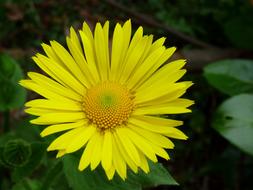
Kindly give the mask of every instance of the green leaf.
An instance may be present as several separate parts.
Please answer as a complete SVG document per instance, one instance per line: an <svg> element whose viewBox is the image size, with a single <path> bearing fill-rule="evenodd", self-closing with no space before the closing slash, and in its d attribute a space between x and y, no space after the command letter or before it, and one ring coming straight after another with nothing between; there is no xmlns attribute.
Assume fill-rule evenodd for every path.
<svg viewBox="0 0 253 190"><path fill-rule="evenodd" d="M238 47L242 48L249 49L253 50L253 21L252 17L253 17L252 11L248 13L246 13L243 15L239 15L235 17L234 17L224 24L224 31L229 40Z"/></svg>
<svg viewBox="0 0 253 190"><path fill-rule="evenodd" d="M237 59L239 60L224 60L212 63L204 68L204 75L210 84L222 92L229 95L234 95L242 93L252 93L253 91L253 61L247 60L241 60Z"/></svg>
<svg viewBox="0 0 253 190"><path fill-rule="evenodd" d="M220 134L230 142L245 152L253 155L253 95L247 94L242 94L233 97L225 101L217 110L212 124L213 128L217 130Z"/></svg>
<svg viewBox="0 0 253 190"><path fill-rule="evenodd" d="M32 153L30 159L27 164L26 164L22 167L16 168L12 173L12 177L13 181L18 181L27 176L31 175L34 170L38 167L41 162L46 151L47 144L39 142L35 142L31 144Z"/></svg>
<svg viewBox="0 0 253 190"><path fill-rule="evenodd" d="M150 164L151 173L145 174L142 172L136 175L131 172L128 173L128 177L125 182L119 176L115 175L112 181L108 180L102 168L99 168L91 172L89 168L81 172L78 169L79 158L72 155L68 155L63 158L64 169L65 175L71 188L74 190L92 189L93 190L140 190L145 187L148 187L162 185L177 185L176 181L173 179L165 168L163 168L161 164Z"/></svg>
<svg viewBox="0 0 253 190"><path fill-rule="evenodd" d="M21 69L15 60L13 59L9 56L5 54L1 54L0 57L0 87L1 85L0 92L0 111L6 111L11 109L18 108L22 107L25 101L26 97L26 93L25 89L21 87L18 83L19 80L23 78L23 74Z"/></svg>
<svg viewBox="0 0 253 190"><path fill-rule="evenodd" d="M62 175L62 168L63 166L61 161L59 160L57 160L49 170L48 168L48 172L46 174L41 187L41 190L46 190L50 189L51 186L60 175L61 173Z"/></svg>
<svg viewBox="0 0 253 190"><path fill-rule="evenodd" d="M25 179L16 184L12 187L12 190L40 190L41 185L40 181L36 180Z"/></svg>
<svg viewBox="0 0 253 190"><path fill-rule="evenodd" d="M158 163L156 164L150 161L149 164L150 169L150 173L146 174L144 172L140 171L137 175L132 172L131 172L129 176L129 180L136 181L139 183L140 183L143 188L150 187L155 187L161 185L178 185L178 184L173 178L167 170L167 169L164 168L162 164Z"/></svg>

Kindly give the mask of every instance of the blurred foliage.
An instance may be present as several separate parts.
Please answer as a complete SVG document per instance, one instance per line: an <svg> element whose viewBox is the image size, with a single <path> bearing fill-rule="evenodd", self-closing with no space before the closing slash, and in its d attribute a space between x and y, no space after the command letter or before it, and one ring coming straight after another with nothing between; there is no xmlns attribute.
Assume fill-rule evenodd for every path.
<svg viewBox="0 0 253 190"><path fill-rule="evenodd" d="M106 1L92 0L61 0L57 1L49 0L0 0L0 7L0 124L0 190L59 190L100 188L107 189L115 188L119 190L126 189L178 190L182 189L193 190L200 189L207 190L211 189L230 190L251 190L253 186L251 180L253 176L253 128L252 124L253 112L252 104L253 100L252 52L253 48L253 0L169 0L122 0L116 1L131 12L126 13L114 7ZM150 165L154 168L149 175L139 174L140 175L129 174L129 180L124 182L117 178L108 184L103 173L99 169L96 175L87 170L83 173L77 173L77 160L75 155L67 156L62 159L55 159L55 153L46 153L46 148L53 139L50 137L42 139L38 136L42 128L29 123L30 118L21 110L26 99L34 99L37 95L30 93L26 96L26 91L17 84L28 70L37 70L30 57L41 50L40 44L54 39L65 45L65 36L68 32L69 27L79 28L85 19L92 27L97 20L104 22L107 18L113 23L124 21L133 16L132 12L151 17L159 23L170 27L178 31L223 49L232 49L246 52L248 59L230 57L225 60L215 60L202 70L191 70L191 65L198 63L189 63L189 72L185 79L192 80L195 84L189 91L186 96L196 101L191 114L182 115L176 118L186 121L182 129L191 138L186 142L176 142L176 149L170 152L171 161L160 160L163 165ZM180 47L177 56L181 56L181 50L190 51L195 48L193 44L186 43L178 36L173 35L159 28L144 25L146 33L154 33L156 37L167 36L166 45ZM138 25L143 25L143 20L136 18L132 18L135 30ZM181 186L174 186L176 180ZM172 173L175 180L171 177Z"/></svg>

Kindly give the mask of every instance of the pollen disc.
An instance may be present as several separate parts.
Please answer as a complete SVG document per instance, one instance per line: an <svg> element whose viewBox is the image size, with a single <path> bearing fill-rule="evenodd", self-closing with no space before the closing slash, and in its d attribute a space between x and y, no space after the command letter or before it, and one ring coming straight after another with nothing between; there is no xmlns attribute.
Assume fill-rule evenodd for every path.
<svg viewBox="0 0 253 190"><path fill-rule="evenodd" d="M116 83L108 82L104 82L89 89L88 90L84 99L84 103L83 104L85 113L90 122L94 124L99 128L104 129L113 128L127 122L128 119L133 110L134 106L133 96L129 90L123 86Z"/></svg>

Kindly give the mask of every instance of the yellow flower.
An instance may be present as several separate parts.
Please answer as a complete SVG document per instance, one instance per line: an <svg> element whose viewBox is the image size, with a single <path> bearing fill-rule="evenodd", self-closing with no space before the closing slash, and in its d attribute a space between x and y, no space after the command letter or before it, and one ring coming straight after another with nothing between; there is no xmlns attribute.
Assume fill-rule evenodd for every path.
<svg viewBox="0 0 253 190"><path fill-rule="evenodd" d="M79 164L79 170L83 170L89 166L93 170L101 163L108 178L112 179L116 171L123 180L127 178L127 167L137 173L140 167L145 173L149 172L148 159L157 163L157 155L168 160L169 157L165 149L171 149L175 146L169 138L187 139L186 135L175 127L182 125L181 121L162 118L162 114L176 114L190 112L187 107L193 104L191 100L180 98L193 83L189 81L177 82L185 73L186 69L181 69L185 64L185 60L178 60L168 63L167 61L175 51L175 47L167 48L163 45L165 38L161 38L153 42L153 35L143 35L143 28L139 27L131 39L131 23L129 19L124 25L117 24L114 30L111 48L109 41L109 21L102 26L99 22L95 27L94 36L88 25L84 23L82 28L79 32L81 41L72 27L70 31L70 36L66 38L69 51L55 41L51 41L50 45L42 44L46 56L38 53L33 59L36 63L48 76L33 72L28 73L29 79L20 81L21 85L39 94L44 98L33 100L26 103L26 112L39 117L31 121L31 123L41 125L50 125L41 132L42 137L55 133L64 132L49 145L48 151L58 151L57 157L83 149L83 151Z"/></svg>

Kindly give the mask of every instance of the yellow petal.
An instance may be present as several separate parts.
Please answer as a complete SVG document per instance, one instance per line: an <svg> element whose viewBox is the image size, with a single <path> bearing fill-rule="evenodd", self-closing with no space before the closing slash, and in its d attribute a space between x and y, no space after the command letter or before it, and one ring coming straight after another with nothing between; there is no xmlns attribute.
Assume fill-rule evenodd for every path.
<svg viewBox="0 0 253 190"><path fill-rule="evenodd" d="M25 104L26 107L38 108L45 109L52 109L52 111L56 110L67 111L82 111L82 106L79 102L71 101L65 101L42 99L35 99L30 101Z"/></svg>
<svg viewBox="0 0 253 190"><path fill-rule="evenodd" d="M65 150L59 150L56 156L56 158L59 158L65 155L66 154Z"/></svg>
<svg viewBox="0 0 253 190"><path fill-rule="evenodd" d="M42 137L48 136L48 135L63 131L76 128L80 127L84 127L87 126L88 121L86 120L82 120L77 122L72 123L68 123L52 125L44 129L40 134Z"/></svg>
<svg viewBox="0 0 253 190"><path fill-rule="evenodd" d="M160 48L156 50L146 58L144 62L137 68L131 76L128 82L127 83L128 88L131 89L133 88L136 83L138 83L141 78L145 76L145 75L148 71L154 64L156 62L157 62L162 55L164 53L165 49L164 47L160 47Z"/></svg>
<svg viewBox="0 0 253 190"><path fill-rule="evenodd" d="M124 180L126 179L127 172L126 163L124 160L124 159L121 154L119 149L118 148L117 144L116 144L117 142L113 136L112 140L113 140L112 148L113 146L113 164L116 170L120 177Z"/></svg>
<svg viewBox="0 0 253 190"><path fill-rule="evenodd" d="M154 152L150 146L150 142L145 139L141 136L134 132L130 129L126 128L121 129L124 130L125 134L127 134L129 138L130 140L131 138L132 143L135 144L136 148L137 146L139 150L145 154L148 158L154 162L157 162L157 159Z"/></svg>
<svg viewBox="0 0 253 190"><path fill-rule="evenodd" d="M101 160L102 156L102 152L103 146L104 136L99 132L98 132L93 136L95 143L96 141L96 146L95 144L94 149L91 156L91 165L90 163L91 170L93 170L97 167Z"/></svg>
<svg viewBox="0 0 253 190"><path fill-rule="evenodd" d="M131 130L135 131L138 134L146 139L152 143L150 144L156 144L154 145L160 146L166 148L174 148L174 143L173 145L172 141L160 134L148 131L139 127L131 125L128 126L131 126Z"/></svg>
<svg viewBox="0 0 253 190"><path fill-rule="evenodd" d="M89 25L85 22L84 21L82 31L88 38L91 43L93 40L93 35L91 30L90 29Z"/></svg>
<svg viewBox="0 0 253 190"><path fill-rule="evenodd" d="M100 80L100 77L98 71L98 66L96 61L94 60L96 59L95 56L94 43L92 38L92 42L83 31L79 31L81 38L84 49L84 52L89 70L93 76L94 79L97 84Z"/></svg>
<svg viewBox="0 0 253 190"><path fill-rule="evenodd" d="M130 53L130 50L126 56L125 64L124 62L122 66L123 67L122 74L120 77L119 82L122 84L124 84L129 77L133 70L135 68L139 61L141 57L144 52L145 48L144 48L146 45L148 41L148 37L146 36L145 36L138 42L131 52Z"/></svg>
<svg viewBox="0 0 253 190"><path fill-rule="evenodd" d="M61 113L61 112L59 113L52 113L44 114L41 116L37 118L30 121L31 123L41 125L46 125L62 123L75 122L79 120L85 119L85 115L84 112L65 112Z"/></svg>
<svg viewBox="0 0 253 190"><path fill-rule="evenodd" d="M186 63L186 61L182 59L181 59L179 60L178 60L171 62L167 64L162 67L149 78L147 79L149 80L144 80L145 82L141 84L137 90L141 90L151 86L155 84L153 83L157 83L160 82L160 79L165 78L176 72L183 67ZM170 50L173 51L173 50L174 49Z"/></svg>
<svg viewBox="0 0 253 190"><path fill-rule="evenodd" d="M92 153L94 149L94 148L96 145L96 141L95 141L96 139L92 137L91 140L89 140L86 146L85 150L84 150L79 163L78 169L81 171L88 167L89 163L90 165Z"/></svg>
<svg viewBox="0 0 253 190"><path fill-rule="evenodd" d="M96 128L93 126L86 126L85 125L84 130L82 130L78 135L77 134L73 140L72 138L72 141L68 143L68 146L66 148L66 153L70 153L74 152L78 150L86 144L96 131Z"/></svg>
<svg viewBox="0 0 253 190"><path fill-rule="evenodd" d="M185 90L188 86L186 84L182 83L174 83L184 75L186 71L184 70L185 71L181 70L183 71L178 71L175 75L171 75L163 80L163 78L160 79L161 83L159 83L159 88L158 85L157 87L158 83L155 83L150 86L146 87L147 88L140 90L140 89L136 92L135 96L136 96L135 102L136 100L136 104L140 104L147 101L154 100L163 96L169 93L170 93L183 89Z"/></svg>
<svg viewBox="0 0 253 190"><path fill-rule="evenodd" d="M104 133L104 139L103 144L102 157L101 161L102 165L105 170L109 170L111 168L112 164L112 136L111 131L107 130L105 130Z"/></svg>
<svg viewBox="0 0 253 190"><path fill-rule="evenodd" d="M53 60L59 64L63 67L65 67L64 63L63 63L53 50L52 47L44 43L42 43L42 47L48 57Z"/></svg>
<svg viewBox="0 0 253 190"><path fill-rule="evenodd" d="M137 173L138 171L138 169L136 165L132 159L130 157L126 151L125 147L124 147L116 134L117 133L113 133L113 136L116 143L115 145L116 145L122 156L122 157L124 160L134 173Z"/></svg>
<svg viewBox="0 0 253 190"><path fill-rule="evenodd" d="M173 120L172 119L170 123L168 120L167 125L168 126L164 125L160 125L156 122L151 122L154 120L152 119L148 119L148 116L134 116L128 119L129 123L130 123L137 126L149 131L157 133L165 134L166 133L170 133L172 127L177 126L178 126L179 123L182 124L182 122L173 122Z"/></svg>
<svg viewBox="0 0 253 190"><path fill-rule="evenodd" d="M79 52L82 52L82 48L78 37L73 27L71 27L70 30L70 38L73 43L78 49Z"/></svg>
<svg viewBox="0 0 253 190"><path fill-rule="evenodd" d="M152 116L148 116L144 115L145 116L132 116L136 119L149 123L151 123L157 126L165 126L174 127L182 125L183 123L182 121L176 120L165 118Z"/></svg>
<svg viewBox="0 0 253 190"><path fill-rule="evenodd" d="M19 83L20 85L37 93L46 98L54 100L67 101L68 101L68 99L57 93L55 93L48 88L47 88L36 83L31 80L21 80Z"/></svg>
<svg viewBox="0 0 253 190"><path fill-rule="evenodd" d="M131 55L132 52L135 48L140 40L143 39L143 28L141 27L138 28L133 37L129 45L130 38L128 36L132 34L128 32L131 31L131 23L128 25L126 25L127 23L123 26L123 32L124 40L122 53L122 57L119 63L120 65L120 67L118 67L117 74L115 79L116 79L117 82L118 80L122 75L123 74L123 70L125 67L126 60L129 55ZM128 26L130 27L127 27Z"/></svg>
<svg viewBox="0 0 253 190"><path fill-rule="evenodd" d="M86 61L82 52L83 51L80 51L73 41L68 37L66 39L68 47L76 63L80 68L80 69L84 76L85 84L89 86L86 87L90 87L90 86L95 84L95 82L93 76L90 72Z"/></svg>
<svg viewBox="0 0 253 190"><path fill-rule="evenodd" d="M139 108L133 112L135 113L133 114L138 115L152 115L169 114L176 114L187 113L191 112L191 110L183 107L163 106L149 106L145 107Z"/></svg>
<svg viewBox="0 0 253 190"><path fill-rule="evenodd" d="M139 152L141 162L140 167L145 173L147 173L151 170L149 170L149 166L146 158L144 154L140 151Z"/></svg>
<svg viewBox="0 0 253 190"><path fill-rule="evenodd" d="M54 51L62 61L65 65L69 72L72 73L73 76L85 86L88 87L90 86L89 82L87 80L84 75L81 71L78 65L66 49L61 45L57 42L52 40L51 45Z"/></svg>
<svg viewBox="0 0 253 190"><path fill-rule="evenodd" d="M161 38L160 38L153 43L150 49L150 50L149 54L150 53L154 51L160 47L163 46L164 43L166 39L167 38L163 37Z"/></svg>
<svg viewBox="0 0 253 190"><path fill-rule="evenodd" d="M167 160L171 159L170 158L167 152L162 148L153 144L151 144L151 146L156 155L157 155Z"/></svg>
<svg viewBox="0 0 253 190"><path fill-rule="evenodd" d="M75 136L84 130L84 128L83 127L80 127L73 129L65 133L57 138L51 143L47 149L48 151L59 150L65 149L68 145L69 142L71 142L71 140L75 138Z"/></svg>
<svg viewBox="0 0 253 190"><path fill-rule="evenodd" d="M76 92L82 95L86 92L86 88L78 81L67 71L58 64L52 60L40 54L37 54L37 55L39 62L36 62L39 66L44 65L40 68L42 68L46 67L45 72L48 72L49 75L56 80L65 86L67 86L72 89ZM33 59L36 61L37 61L37 59ZM49 70L50 72L47 71Z"/></svg>
<svg viewBox="0 0 253 190"><path fill-rule="evenodd" d="M33 72L29 72L28 75L32 80L41 86L45 87L43 88L48 88L55 93L56 93L67 98L69 98L73 100L80 101L82 100L82 96L81 96L74 91L62 85L47 77L41 74Z"/></svg>
<svg viewBox="0 0 253 190"><path fill-rule="evenodd" d="M115 131L117 135L119 140L120 140L126 151L129 156L136 165L139 166L140 162L140 158L138 153L138 149L137 151L136 147L129 138L127 134L125 134L125 130L122 128L116 128Z"/></svg>
<svg viewBox="0 0 253 190"><path fill-rule="evenodd" d="M47 109L33 108L28 108L24 110L25 112L31 114L31 115L40 116L45 114L58 112L59 111L54 111Z"/></svg>
<svg viewBox="0 0 253 190"><path fill-rule="evenodd" d="M147 106L156 105L167 103L176 99L182 96L186 91L188 87L189 89L189 86L185 86L184 88L180 88L171 92L169 92L164 95L158 97L158 98L147 100L149 101L141 101L137 104L135 104L139 107L143 107Z"/></svg>
<svg viewBox="0 0 253 190"><path fill-rule="evenodd" d="M110 169L105 171L106 174L108 179L111 180L112 180L115 173L115 169L113 165Z"/></svg>
<svg viewBox="0 0 253 190"><path fill-rule="evenodd" d="M149 69L144 76L140 79L138 83L135 84L132 88L132 90L136 90L156 72L168 59L172 56L176 49L175 47L171 47L171 48L166 49L158 60L154 63L152 67L149 68ZM152 52L153 53L155 50Z"/></svg>
<svg viewBox="0 0 253 190"><path fill-rule="evenodd" d="M108 79L108 75L109 69L108 71L109 65L109 61L107 58L107 53L108 47L106 43L105 35L102 27L100 23L97 23L96 27L95 28L94 41L96 56L97 63L99 71L101 78L102 81L106 81Z"/></svg>
<svg viewBox="0 0 253 190"><path fill-rule="evenodd" d="M184 140L188 139L188 138L183 132L176 128L171 128L169 133L168 133L163 134L168 137L177 139Z"/></svg>
<svg viewBox="0 0 253 190"><path fill-rule="evenodd" d="M153 35L149 35L146 43L144 47L143 46L144 52L143 51L142 55L137 65L136 64L136 68L140 66L144 61L151 53L150 54L150 50L152 46L153 39Z"/></svg>
<svg viewBox="0 0 253 190"><path fill-rule="evenodd" d="M112 81L114 81L118 70L120 66L120 61L122 57L120 56L124 53L122 52L124 47L123 45L124 39L122 26L121 28L120 24L117 24L114 30L112 41L111 61L111 65L110 76L109 76Z"/></svg>

